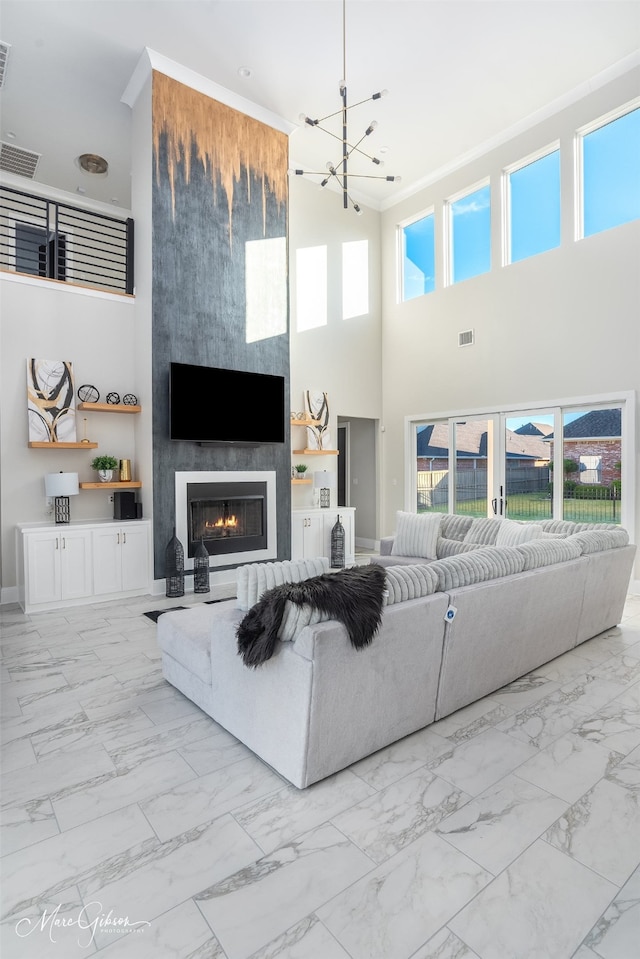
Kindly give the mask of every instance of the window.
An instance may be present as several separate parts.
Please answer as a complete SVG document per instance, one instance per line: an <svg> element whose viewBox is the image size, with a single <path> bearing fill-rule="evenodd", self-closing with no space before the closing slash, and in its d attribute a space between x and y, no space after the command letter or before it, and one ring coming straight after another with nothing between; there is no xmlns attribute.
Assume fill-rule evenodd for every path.
<svg viewBox="0 0 640 959"><path fill-rule="evenodd" d="M286 239L282 237L248 241L245 245L245 291L246 313L246 342L254 342L286 333L287 325L287 260Z"/></svg>
<svg viewBox="0 0 640 959"><path fill-rule="evenodd" d="M342 243L342 315L344 319L365 315L369 312L369 282L368 259L368 240L362 240Z"/></svg>
<svg viewBox="0 0 640 959"><path fill-rule="evenodd" d="M435 215L431 213L400 228L401 252L401 300L405 301L435 291L435 242L434 237Z"/></svg>
<svg viewBox="0 0 640 959"><path fill-rule="evenodd" d="M578 236L586 237L633 220L640 219L640 107L597 122L578 132L578 162L581 173L581 227L578 231Z"/></svg>
<svg viewBox="0 0 640 959"><path fill-rule="evenodd" d="M327 325L327 246L323 246L301 248L296 251L296 303L297 331L301 332Z"/></svg>
<svg viewBox="0 0 640 959"><path fill-rule="evenodd" d="M491 267L490 187L488 183L473 191L446 202L448 207L449 253L448 274L449 282L454 284L489 271Z"/></svg>
<svg viewBox="0 0 640 959"><path fill-rule="evenodd" d="M531 158L505 172L506 230L506 263L512 263L560 246L560 151L556 149L536 159Z"/></svg>

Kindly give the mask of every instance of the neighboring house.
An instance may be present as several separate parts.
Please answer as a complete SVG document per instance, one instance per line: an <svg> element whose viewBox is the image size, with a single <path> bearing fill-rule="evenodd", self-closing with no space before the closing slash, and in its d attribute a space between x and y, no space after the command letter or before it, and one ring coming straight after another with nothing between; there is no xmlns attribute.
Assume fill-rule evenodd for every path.
<svg viewBox="0 0 640 959"><path fill-rule="evenodd" d="M621 446L621 409L609 409L607 410L594 410L583 415L565 426L563 436L564 458L573 460L579 464L580 470L576 477L582 483L610 485L612 481L620 478ZM553 433L549 435L550 457L553 457Z"/></svg>
<svg viewBox="0 0 640 959"><path fill-rule="evenodd" d="M427 426L417 433L417 471L446 470L449 464L448 427L445 422ZM457 469L487 469L487 433L481 420L456 425ZM549 458L549 446L537 436L530 436L506 430L506 457L511 467L547 466Z"/></svg>

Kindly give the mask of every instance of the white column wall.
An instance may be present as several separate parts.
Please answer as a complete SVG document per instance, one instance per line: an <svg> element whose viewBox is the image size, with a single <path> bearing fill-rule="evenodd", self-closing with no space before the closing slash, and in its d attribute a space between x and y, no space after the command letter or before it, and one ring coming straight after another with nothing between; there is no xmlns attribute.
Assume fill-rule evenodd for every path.
<svg viewBox="0 0 640 959"><path fill-rule="evenodd" d="M301 178L292 177L290 183L289 257L291 309L291 405L293 410L302 410L303 393L307 388L327 391L329 401L332 445L337 445L337 416L379 419L381 412L381 379L380 246L380 214L364 206L362 217L343 209L341 196ZM327 244L328 296L328 321L325 327L298 333L295 296L296 286L296 249ZM364 239L369 242L369 315L342 320L342 243ZM305 508L312 503L311 487L299 486L292 489L294 508ZM335 469L335 462L329 457L314 457L308 461L311 469Z"/></svg>

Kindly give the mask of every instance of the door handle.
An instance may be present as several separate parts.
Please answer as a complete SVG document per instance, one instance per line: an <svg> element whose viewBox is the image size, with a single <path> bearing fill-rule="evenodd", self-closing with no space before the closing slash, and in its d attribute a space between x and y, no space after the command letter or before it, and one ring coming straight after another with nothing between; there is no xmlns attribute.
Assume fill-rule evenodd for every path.
<svg viewBox="0 0 640 959"><path fill-rule="evenodd" d="M497 513L497 499L493 498L491 502L494 515L498 514Z"/></svg>

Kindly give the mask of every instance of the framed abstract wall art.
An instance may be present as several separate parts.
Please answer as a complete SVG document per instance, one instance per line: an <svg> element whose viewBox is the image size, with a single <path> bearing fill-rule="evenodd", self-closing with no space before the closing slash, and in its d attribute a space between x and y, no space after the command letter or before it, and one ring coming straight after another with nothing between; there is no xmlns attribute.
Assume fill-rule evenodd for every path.
<svg viewBox="0 0 640 959"><path fill-rule="evenodd" d="M76 442L76 420L75 395L72 363L68 361L31 358L27 360L27 397L29 432L29 442Z"/></svg>

